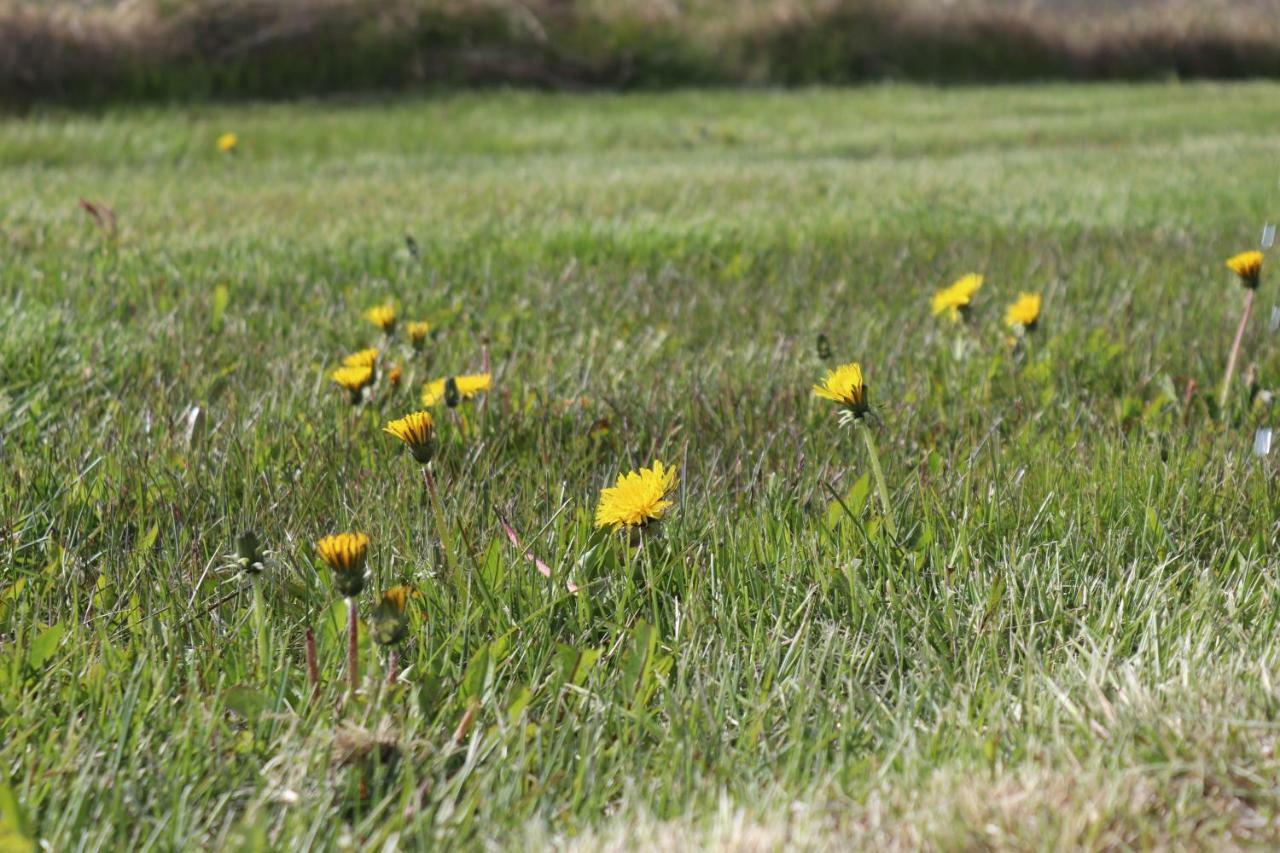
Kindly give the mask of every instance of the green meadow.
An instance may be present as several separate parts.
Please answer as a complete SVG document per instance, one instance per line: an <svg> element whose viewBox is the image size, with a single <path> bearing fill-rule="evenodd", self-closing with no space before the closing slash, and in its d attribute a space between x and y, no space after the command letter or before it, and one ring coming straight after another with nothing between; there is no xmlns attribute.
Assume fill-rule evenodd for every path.
<svg viewBox="0 0 1280 853"><path fill-rule="evenodd" d="M638 849L1251 847L1280 844L1280 668L1276 454L1254 454L1255 429L1275 423L1280 341L1269 325L1280 277L1266 264L1225 406L1218 394L1247 291L1225 265L1280 215L1280 85L1257 83L594 94L477 93L410 99L36 111L0 125L0 850L372 849L544 847ZM638 537L593 526L601 489L655 459L677 469L671 508ZM493 387L455 407L435 405L434 502L418 463L382 426L419 408L425 382L484 370ZM346 606L315 542L343 530L368 534L367 585L358 602L358 690L349 689ZM890 510L882 507L863 439L811 390L832 367L861 363ZM377 595L409 585L406 638L393 650L371 641ZM328 377L346 355L378 347L380 375L357 404ZM968 272L986 276L964 323L930 315L930 296ZM1011 335L1004 309L1024 290L1044 300L1035 329ZM361 315L390 301L400 324L389 338ZM256 533L262 572L242 572L242 532ZM421 351L404 334L410 319L432 326Z"/></svg>

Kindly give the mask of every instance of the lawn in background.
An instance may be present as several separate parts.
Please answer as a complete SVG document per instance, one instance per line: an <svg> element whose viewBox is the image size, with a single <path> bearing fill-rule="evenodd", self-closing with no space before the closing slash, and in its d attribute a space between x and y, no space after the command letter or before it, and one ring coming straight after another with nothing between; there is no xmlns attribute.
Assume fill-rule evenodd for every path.
<svg viewBox="0 0 1280 853"><path fill-rule="evenodd" d="M1254 428L1269 423L1280 354L1268 324L1277 278L1266 268L1237 383L1223 412L1214 401L1244 292L1222 264L1276 216L1280 86L1253 84L592 95L472 94L427 100L45 113L4 120L0 140L0 499L0 767L21 813L0 803L10 832L44 838L52 849L547 843L904 844L1031 846L1278 842L1276 462L1252 455ZM380 684L386 654L362 644L363 694L346 698L341 606L312 546L322 534L351 529L370 534L371 588L407 583L418 591L396 688ZM448 534L440 541L418 468L381 425L414 409L425 380L479 370L487 352L495 387L481 402L439 410L436 474ZM678 492L661 532L638 548L591 526L599 489L655 458L678 467ZM809 389L831 364L863 363L899 536L887 537L860 442ZM402 367L401 385L354 409L326 377L345 355L368 345ZM383 337L360 314L386 300L434 328L424 353ZM263 650L247 581L226 566L246 528L266 549ZM929 316L931 292L972 271L987 277L966 327ZM1002 311L1023 290L1044 295L1043 320L1016 350L1007 344ZM323 685L313 697L303 660L306 628L314 630ZM554 574L548 580L506 539L500 514Z"/></svg>

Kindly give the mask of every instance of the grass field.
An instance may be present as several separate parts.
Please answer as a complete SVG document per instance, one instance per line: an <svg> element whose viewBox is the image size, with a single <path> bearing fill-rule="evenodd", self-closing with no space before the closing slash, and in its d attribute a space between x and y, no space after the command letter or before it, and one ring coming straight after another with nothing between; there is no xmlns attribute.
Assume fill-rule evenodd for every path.
<svg viewBox="0 0 1280 853"><path fill-rule="evenodd" d="M1279 204L1280 85L1252 84L826 91L603 96L485 94L412 101L38 113L0 128L0 786L0 849L192 849L460 846L993 847L1250 846L1280 844L1280 720L1275 459L1251 453L1280 369L1268 269L1226 409L1215 400L1245 293L1223 260L1252 247ZM344 529L368 532L370 582L359 607L394 583L416 588L395 686L385 676L389 654L360 635L360 692L348 696L343 604L313 543ZM415 463L381 426L415 408L425 380L478 370L488 352L493 390L437 417L434 507ZM601 488L657 458L678 468L674 505L638 547L592 523ZM877 500L863 443L810 388L832 364L857 359L866 371L896 536ZM355 407L327 376L346 354L372 345L403 370ZM930 294L969 271L987 276L966 325L930 316ZM387 300L434 329L423 354L365 322L361 312ZM1041 323L1010 348L1002 311L1022 289L1044 295ZM253 529L269 552L256 582L231 567L239 532ZM506 539L499 512L553 574L546 579ZM321 685L309 685L304 637L315 633ZM76 202L110 205L100 227ZM215 150L223 131L239 134L234 154Z"/></svg>

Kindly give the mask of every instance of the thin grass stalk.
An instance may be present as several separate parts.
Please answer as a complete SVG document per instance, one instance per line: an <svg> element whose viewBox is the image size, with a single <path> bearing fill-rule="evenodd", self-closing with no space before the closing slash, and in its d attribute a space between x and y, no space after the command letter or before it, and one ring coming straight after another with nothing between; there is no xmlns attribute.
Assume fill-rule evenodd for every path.
<svg viewBox="0 0 1280 853"><path fill-rule="evenodd" d="M445 559L447 567L451 574L455 573L454 559L448 532L445 524L443 511L435 481L429 466L423 466L422 471L433 515L433 519Z"/></svg>
<svg viewBox="0 0 1280 853"><path fill-rule="evenodd" d="M250 581L252 596L254 627L256 634L258 674L260 678L264 677L269 668L269 641L267 632L264 601L259 579L255 575Z"/></svg>
<svg viewBox="0 0 1280 853"><path fill-rule="evenodd" d="M864 418L858 418L855 423L863 438L868 454L882 510L885 528L891 538L896 540L897 532L886 482L880 462L877 450L871 431Z"/></svg>
<svg viewBox="0 0 1280 853"><path fill-rule="evenodd" d="M347 662L348 682L352 695L356 692L359 686L358 637L358 605L356 597L348 597L349 610L348 627Z"/></svg>

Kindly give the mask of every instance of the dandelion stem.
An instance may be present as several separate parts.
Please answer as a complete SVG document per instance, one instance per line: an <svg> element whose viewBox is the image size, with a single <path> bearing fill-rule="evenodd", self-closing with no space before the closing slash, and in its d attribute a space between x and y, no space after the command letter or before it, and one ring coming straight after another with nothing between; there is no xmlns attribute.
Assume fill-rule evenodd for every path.
<svg viewBox="0 0 1280 853"><path fill-rule="evenodd" d="M312 688L312 700L318 699L320 691L320 677L316 649L316 643L313 629L309 625L305 632L304 645L308 679Z"/></svg>
<svg viewBox="0 0 1280 853"><path fill-rule="evenodd" d="M264 677L269 667L269 651L268 638L265 620L265 607L260 582L256 576L250 580L252 591L254 622L257 643L259 678Z"/></svg>
<svg viewBox="0 0 1280 853"><path fill-rule="evenodd" d="M1244 308L1239 325L1230 351L1220 394L1220 412L1225 415L1226 408L1230 393L1230 387L1242 342L1252 310L1255 294L1253 288L1246 289Z"/></svg>
<svg viewBox="0 0 1280 853"><path fill-rule="evenodd" d="M398 652L395 648L389 649L389 655L387 669L387 684L392 685L397 683L399 674L398 659Z"/></svg>
<svg viewBox="0 0 1280 853"><path fill-rule="evenodd" d="M855 423L857 429L861 432L869 457L883 515L885 528L891 537L896 539L897 535L896 524L894 520L886 482L880 463L878 454L871 431L864 418L858 418Z"/></svg>
<svg viewBox="0 0 1280 853"><path fill-rule="evenodd" d="M348 597L349 610L347 658L348 680L352 695L357 691L359 683L358 648L358 606L356 597Z"/></svg>
<svg viewBox="0 0 1280 853"><path fill-rule="evenodd" d="M423 474L432 510L434 522L447 567L451 573L454 571L453 556L449 540L449 535L445 524L443 512L435 481L429 466L422 466Z"/></svg>

